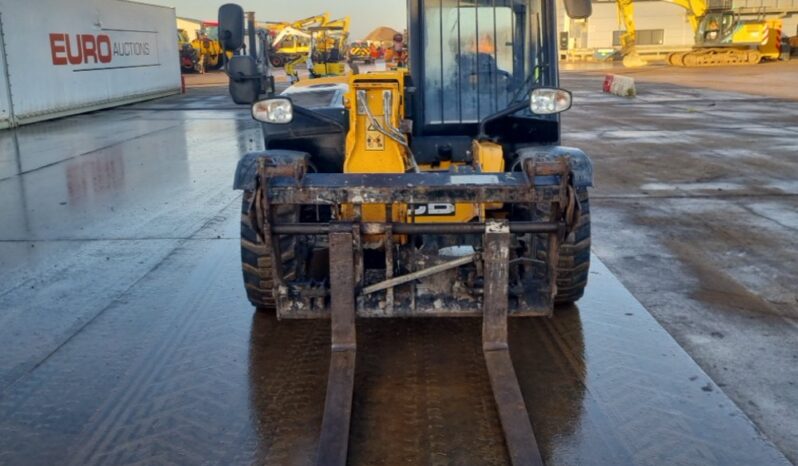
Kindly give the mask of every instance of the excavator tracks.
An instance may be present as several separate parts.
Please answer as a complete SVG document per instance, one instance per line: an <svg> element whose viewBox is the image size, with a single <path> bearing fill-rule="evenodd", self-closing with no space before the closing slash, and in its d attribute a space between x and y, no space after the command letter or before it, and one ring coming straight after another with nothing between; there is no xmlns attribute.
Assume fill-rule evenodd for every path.
<svg viewBox="0 0 798 466"><path fill-rule="evenodd" d="M701 67L758 64L762 58L761 53L755 50L751 50L731 48L711 48L707 49L701 49L684 52L676 52L672 53L668 56L667 61L671 66L688 67Z"/></svg>

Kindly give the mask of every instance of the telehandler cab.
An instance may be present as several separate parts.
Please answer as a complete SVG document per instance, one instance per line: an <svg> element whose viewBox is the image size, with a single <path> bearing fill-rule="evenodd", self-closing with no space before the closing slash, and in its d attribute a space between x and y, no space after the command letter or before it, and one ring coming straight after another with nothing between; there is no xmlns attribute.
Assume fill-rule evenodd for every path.
<svg viewBox="0 0 798 466"><path fill-rule="evenodd" d="M234 188L242 190L241 246L244 281L249 300L259 310L275 311L280 319L319 318L332 320L332 353L317 464L346 463L355 368L355 318L483 316L483 350L512 464L543 464L509 354L507 339L507 316L550 316L555 303L569 303L581 298L587 282L590 253L588 189L592 184L592 164L582 150L560 146L560 114L571 106L571 93L558 88L556 0L408 0L409 69L307 80L258 101L263 78L232 71L257 69L252 57L234 55L228 66L234 100L252 102L252 116L262 124L266 150L243 156L237 168ZM239 50L243 42L243 10L229 3L220 8L221 38L227 50ZM564 0L572 19L590 16L590 0Z"/></svg>

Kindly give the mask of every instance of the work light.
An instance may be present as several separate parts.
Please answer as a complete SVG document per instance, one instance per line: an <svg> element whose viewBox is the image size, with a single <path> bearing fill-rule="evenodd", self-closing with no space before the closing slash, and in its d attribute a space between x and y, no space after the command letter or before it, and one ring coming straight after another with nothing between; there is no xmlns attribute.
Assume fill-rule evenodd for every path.
<svg viewBox="0 0 798 466"><path fill-rule="evenodd" d="M292 122L293 118L293 106L291 100L286 98L272 98L256 102L252 106L252 117L256 120L266 123L277 124L287 124Z"/></svg>
<svg viewBox="0 0 798 466"><path fill-rule="evenodd" d="M560 113L569 109L572 104L572 96L570 92L566 90L554 88L540 88L532 90L530 101L530 108L533 113L543 115Z"/></svg>

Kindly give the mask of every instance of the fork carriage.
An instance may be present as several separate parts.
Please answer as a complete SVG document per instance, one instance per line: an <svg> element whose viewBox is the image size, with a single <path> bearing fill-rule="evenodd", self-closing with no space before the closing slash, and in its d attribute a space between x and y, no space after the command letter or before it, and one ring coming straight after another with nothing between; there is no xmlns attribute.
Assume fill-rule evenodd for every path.
<svg viewBox="0 0 798 466"><path fill-rule="evenodd" d="M486 253L484 236L491 231L505 231L510 238L506 255L509 314L521 316L551 315L557 291L557 278L560 246L579 223L580 208L568 158L563 157L547 162L528 156L519 165L522 171L499 173L483 173L464 167L450 172L391 174L307 174L307 158L300 154L280 154L271 156L264 154L258 157L256 182L246 214L268 252L271 264L285 264L284 255L294 255L290 268L274 267L272 286L275 308L280 318L330 318L330 280L337 266L330 251L328 235L345 228L352 236L355 303L358 317L482 316L486 282L484 263ZM358 217L364 205L385 205L387 220L399 206L449 206L463 203L506 206L496 216L486 209L484 217L467 223L434 222L414 222L413 213L422 209L409 208L410 222L363 221ZM324 207L328 218L289 222L273 213L286 208L302 212L296 219L307 219ZM345 209L353 213L347 218L341 218ZM295 250L286 252L284 244L291 244ZM281 240L294 237L298 244Z"/></svg>

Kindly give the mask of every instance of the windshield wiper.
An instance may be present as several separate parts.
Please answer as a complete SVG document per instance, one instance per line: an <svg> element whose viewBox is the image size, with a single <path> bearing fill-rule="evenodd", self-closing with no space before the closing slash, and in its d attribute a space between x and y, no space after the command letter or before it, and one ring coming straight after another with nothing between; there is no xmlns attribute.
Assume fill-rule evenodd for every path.
<svg viewBox="0 0 798 466"><path fill-rule="evenodd" d="M542 45L543 41L542 34L540 13L538 11L535 15L536 21L537 41L536 64L531 71L530 75L526 79L513 96L510 102L511 105L519 101L519 97L524 100L528 98L533 88L533 84L538 84L538 79L542 74L545 69L549 67L548 63L544 63L543 56L543 49Z"/></svg>
<svg viewBox="0 0 798 466"><path fill-rule="evenodd" d="M538 83L539 85L538 79L542 74L544 69L548 68L549 64L538 64L532 69L532 73L527 78L519 89L515 92L510 101L511 105L520 101L527 100L531 92Z"/></svg>
<svg viewBox="0 0 798 466"><path fill-rule="evenodd" d="M539 84L539 78L543 76L543 72L551 66L543 61L543 42L540 12L536 12L537 45L536 64L532 69L530 74L516 92L510 101L507 108L484 117L479 123L479 128L477 139L481 140L490 139L486 131L487 124L498 119L508 116L529 107L529 97L534 88Z"/></svg>

